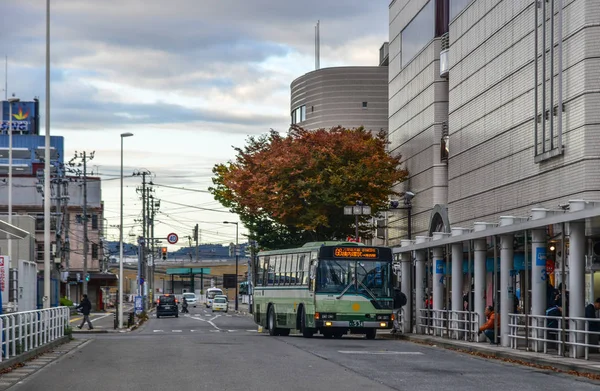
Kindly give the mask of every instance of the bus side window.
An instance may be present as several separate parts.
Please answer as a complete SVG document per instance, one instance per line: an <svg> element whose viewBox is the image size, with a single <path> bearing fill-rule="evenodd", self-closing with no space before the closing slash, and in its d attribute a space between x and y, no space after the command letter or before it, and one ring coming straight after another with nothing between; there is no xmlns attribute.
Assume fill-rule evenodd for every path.
<svg viewBox="0 0 600 391"><path fill-rule="evenodd" d="M311 291L315 291L315 287L317 271L317 264L316 260L312 260L310 266L309 277L310 279L309 284L309 288Z"/></svg>
<svg viewBox="0 0 600 391"><path fill-rule="evenodd" d="M274 256L275 262L274 268L275 272L274 285L279 285L281 281L281 270L282 260L280 255Z"/></svg>
<svg viewBox="0 0 600 391"><path fill-rule="evenodd" d="M264 266L263 268L264 262L264 258L260 257L257 263L256 282L257 287L258 286L262 286L263 285L264 277Z"/></svg>
<svg viewBox="0 0 600 391"><path fill-rule="evenodd" d="M297 264L298 266L297 254L292 254L288 256L288 272L289 284L292 285L296 285L297 277Z"/></svg>
<svg viewBox="0 0 600 391"><path fill-rule="evenodd" d="M304 268L305 256L304 254L300 254L298 255L297 274L297 284L302 285L306 283L303 278L304 272Z"/></svg>
<svg viewBox="0 0 600 391"><path fill-rule="evenodd" d="M269 261L269 275L268 284L271 285L275 285L275 265L276 267L275 257L269 257L267 260L268 263Z"/></svg>

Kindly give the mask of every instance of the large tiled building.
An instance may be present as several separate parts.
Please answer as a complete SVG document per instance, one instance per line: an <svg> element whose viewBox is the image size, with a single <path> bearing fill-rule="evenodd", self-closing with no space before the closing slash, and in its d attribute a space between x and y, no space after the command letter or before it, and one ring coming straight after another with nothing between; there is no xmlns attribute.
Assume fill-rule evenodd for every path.
<svg viewBox="0 0 600 391"><path fill-rule="evenodd" d="M401 186L418 194L414 199L413 232L429 235L439 228L449 232L450 226L468 226L478 220L495 220L502 215L523 215L536 204L554 208L572 198L600 199L600 133L597 119L600 94L597 90L598 41L600 14L597 3L584 0L563 1L562 32L558 30L558 5L555 10L553 46L550 39L550 18L546 22L546 55L543 49L542 1L538 13L537 46L535 42L534 1L492 0L395 0L390 3L390 57L389 76L390 150L401 153L412 177ZM406 237L406 217L398 213L395 227L389 234L393 244ZM563 37L562 73L559 77L559 41ZM536 64L538 77L537 89L534 80ZM551 2L546 5L546 14L550 15ZM538 109L534 104L537 91Z"/></svg>
<svg viewBox="0 0 600 391"><path fill-rule="evenodd" d="M600 294L600 231L600 185L599 66L600 8L596 1L582 0L393 0L389 6L389 116L390 152L400 153L411 178L397 187L414 192L412 222L413 238L407 238L407 213L395 213L389 224L388 240L407 268L402 274L405 292L415 294L413 319L419 323L425 295L432 295L434 309L461 309L463 293L473 290L475 311L482 321L484 305L499 305L502 311L502 344L509 346L508 314L516 311L511 300L515 294L526 312L539 316L546 314L546 284L565 282L569 290L570 316L583 316L583 307ZM581 341L583 337L572 324L570 341ZM411 260L415 262L414 292L409 281Z"/></svg>

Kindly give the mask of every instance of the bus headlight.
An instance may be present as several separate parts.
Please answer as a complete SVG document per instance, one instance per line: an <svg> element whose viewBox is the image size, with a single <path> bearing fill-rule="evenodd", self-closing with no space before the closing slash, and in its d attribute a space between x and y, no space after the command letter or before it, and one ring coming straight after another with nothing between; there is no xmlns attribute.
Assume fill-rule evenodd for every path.
<svg viewBox="0 0 600 391"><path fill-rule="evenodd" d="M332 322L328 321L326 321L325 324L326 327L330 327L332 326Z"/></svg>
<svg viewBox="0 0 600 391"><path fill-rule="evenodd" d="M383 328L387 327L387 322L381 322L380 325L380 327L385 327Z"/></svg>

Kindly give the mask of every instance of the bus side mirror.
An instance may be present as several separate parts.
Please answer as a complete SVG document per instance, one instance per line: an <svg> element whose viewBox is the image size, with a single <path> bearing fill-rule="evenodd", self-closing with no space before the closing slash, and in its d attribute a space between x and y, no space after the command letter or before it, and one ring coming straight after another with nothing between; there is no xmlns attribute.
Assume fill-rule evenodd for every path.
<svg viewBox="0 0 600 391"><path fill-rule="evenodd" d="M311 280L314 280L316 277L317 266L315 262L312 262L310 268L310 272L309 276Z"/></svg>

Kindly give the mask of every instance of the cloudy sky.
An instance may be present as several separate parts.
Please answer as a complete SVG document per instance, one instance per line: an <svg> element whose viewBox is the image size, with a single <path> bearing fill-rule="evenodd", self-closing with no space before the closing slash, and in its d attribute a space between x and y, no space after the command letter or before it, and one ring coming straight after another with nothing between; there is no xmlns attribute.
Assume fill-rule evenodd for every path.
<svg viewBox="0 0 600 391"><path fill-rule="evenodd" d="M295 78L314 69L314 25L321 20L321 66L358 65L377 65L379 47L387 39L388 1L342 0L169 0L51 0L51 134L65 136L65 157L70 158L74 151L97 151L90 165L104 180L102 188L109 228L109 239L118 240L119 203L120 133L133 132L135 137L125 138L125 237L142 231L134 221L141 216L141 203L134 190L141 184L141 178L130 176L134 171L145 169L153 173L153 183L172 187L156 186L154 196L162 201L156 227L158 237L175 231L181 237L191 235L194 224L199 223L202 243L228 243L235 240L235 226L222 224L223 220L238 221L237 216L228 213L209 194L170 188L175 186L205 191L211 184L212 166L234 158L233 146L244 147L248 135L258 135L273 129L284 133L289 127L290 84ZM0 1L0 55L8 55L8 92L24 100L39 96L44 108L45 86L45 0Z"/></svg>

